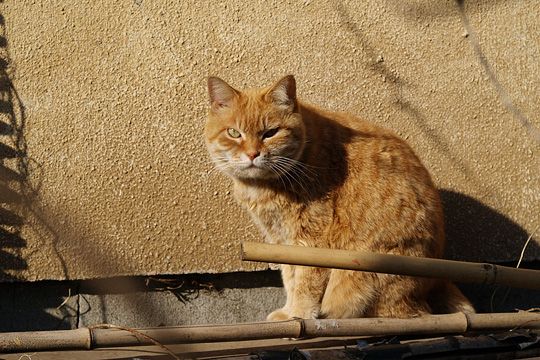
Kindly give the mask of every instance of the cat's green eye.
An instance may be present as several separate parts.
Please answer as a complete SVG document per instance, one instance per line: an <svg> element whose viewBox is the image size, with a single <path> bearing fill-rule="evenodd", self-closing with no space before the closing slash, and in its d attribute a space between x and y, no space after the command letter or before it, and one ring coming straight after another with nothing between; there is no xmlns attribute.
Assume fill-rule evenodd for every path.
<svg viewBox="0 0 540 360"><path fill-rule="evenodd" d="M235 138L240 138L241 135L239 131L233 128L228 128L227 130L227 134L231 137L237 139Z"/></svg>

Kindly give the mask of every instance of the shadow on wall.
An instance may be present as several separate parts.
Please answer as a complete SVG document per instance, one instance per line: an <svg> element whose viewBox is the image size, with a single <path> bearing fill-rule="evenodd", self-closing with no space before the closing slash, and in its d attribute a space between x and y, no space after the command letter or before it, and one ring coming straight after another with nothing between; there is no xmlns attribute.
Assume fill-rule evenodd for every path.
<svg viewBox="0 0 540 360"><path fill-rule="evenodd" d="M440 190L444 208L447 244L446 257L450 259L483 262L508 262L509 257L517 262L529 235L523 228L507 217L476 200L468 196L449 190ZM540 254L540 248L534 238L528 244L525 254Z"/></svg>
<svg viewBox="0 0 540 360"><path fill-rule="evenodd" d="M100 297L90 304L84 296L80 294L80 282L51 282L29 283L17 275L29 267L22 250L28 247L27 241L23 236L23 230L34 232L33 237L41 242L33 247L39 248L48 247L44 251L52 251L55 258L51 259L62 272L64 278L70 280L68 269L64 257L75 259L85 256L82 266L97 267L110 270L114 274L121 273L128 268L117 259L114 252L106 251L107 257L102 256L104 252L93 243L92 231L84 224L62 224L65 218L52 213L41 205L39 193L40 187L39 182L42 177L39 166L28 155L25 133L25 127L27 118L24 105L12 81L13 77L5 18L0 13L0 295L0 331L21 331L67 329L79 326L80 317L91 310L92 306L101 307L102 316L98 323L108 322L106 305ZM159 314L161 318L166 318L166 310L147 304L150 309L139 316L151 325L152 320L147 313ZM140 291L140 287L128 277L115 282L113 288L120 287L134 291ZM99 285L95 285L95 291L102 293L112 292L112 288L99 289ZM80 240L78 245L84 244L84 250L71 243L76 238ZM134 308L136 303L127 303ZM30 181L38 181L36 185ZM182 319L170 319L178 321Z"/></svg>
<svg viewBox="0 0 540 360"><path fill-rule="evenodd" d="M36 192L29 183L30 165L24 133L26 120L25 108L11 79L10 60L5 19L0 13L0 282L4 282L0 287L0 331L17 331L31 329L51 329L70 328L69 322L65 321L70 312L65 309L56 312L58 316L53 315L49 312L63 302L63 298L55 293L68 293L64 288L62 292L56 287L49 296L34 296L29 298L25 292L26 284L16 283L23 280L17 274L29 267L22 255L22 250L27 247L27 243L22 234L30 209L29 205L32 201Z"/></svg>
<svg viewBox="0 0 540 360"><path fill-rule="evenodd" d="M522 110L515 106L508 92L499 81L496 75L494 67L491 65L483 51L476 33L470 22L470 16L486 7L491 9L505 2L500 0L483 0L469 1L466 3L477 5L475 6L466 6L465 0L453 0L455 1L437 2L388 2L387 4L393 7L395 11L410 21L431 21L438 18L455 17L459 16L464 30L477 59L495 92L498 96L501 103L506 109L527 131L529 136L538 143L540 143L540 129L533 124Z"/></svg>
<svg viewBox="0 0 540 360"><path fill-rule="evenodd" d="M7 48L7 41L5 35L5 24L4 19L0 13L0 25L1 29L0 40L0 279L12 281L17 279L15 272L27 268L27 264L20 254L19 250L26 246L26 242L20 234L23 223L22 208L22 188L27 176L24 159L26 150L24 139L22 135L25 120L24 109L19 99L8 74L9 56Z"/></svg>
<svg viewBox="0 0 540 360"><path fill-rule="evenodd" d="M470 197L455 192L443 190L441 194L445 205L446 231L447 237L447 256L454 259L474 261L507 261L511 258L517 261L528 235L526 231L510 219ZM476 178L465 160L454 152L453 145L439 133L433 121L423 114L419 107L404 96L405 89L415 86L406 82L395 69L390 68L387 62L377 60L379 54L377 48L371 45L359 23L356 14L352 13L343 2L336 0L333 4L340 21L340 25L350 33L352 39L364 55L366 69L373 73L386 79L385 86L392 98L393 104L422 131L434 150L447 159L464 175L478 187L483 187L483 182ZM433 18L453 16L457 19L464 16L463 0L442 2L387 2L388 6L394 7L403 17L412 21L428 21ZM536 254L540 256L539 245L533 241L529 244L526 254ZM493 6L501 1L484 1L475 1L476 4L489 4ZM469 11L475 11L480 7L475 7ZM489 195L497 198L497 193Z"/></svg>
<svg viewBox="0 0 540 360"><path fill-rule="evenodd" d="M456 5L460 5L466 2L465 0L443 1L431 2L433 1L418 1L396 2L391 0L387 0L386 3L395 8L405 17L414 21L421 19L427 20L431 20L439 18L444 18L457 15L457 9ZM494 7L507 1L504 0L476 0L468 2L478 4L485 4ZM469 11L473 14L480 7L472 7Z"/></svg>
<svg viewBox="0 0 540 360"><path fill-rule="evenodd" d="M530 235L523 228L507 217L493 209L470 197L450 190L439 190L444 205L447 245L445 258L457 260L484 262L503 262L507 266L516 266L521 254L522 249ZM513 288L505 286L467 283L459 285L463 292L471 301L478 312L512 312L517 309L526 310L538 307L540 300L540 293L536 290ZM525 257L529 254L540 254L540 247L538 243L538 234L536 238L532 238L524 253ZM519 267L538 269L540 265L536 262L523 265ZM515 261L508 262L509 257Z"/></svg>
<svg viewBox="0 0 540 360"><path fill-rule="evenodd" d="M335 1L334 7L340 19L340 25L352 35L352 39L358 47L364 54L366 58L366 68L373 73L386 79L384 85L391 96L392 100L392 105L396 107L415 124L424 134L435 150L450 161L459 171L468 176L471 176L471 171L465 162L458 156L454 154L453 147L438 131L431 121L420 111L419 107L412 103L404 94L404 90L413 86L404 80L395 69L391 69L383 60L377 60L379 56L378 50L370 44L361 28L357 23L355 17L341 1Z"/></svg>
<svg viewBox="0 0 540 360"><path fill-rule="evenodd" d="M86 256L83 266L108 267L121 262L115 258L114 252L99 251L93 241L92 229L83 222L68 225L79 232L58 235L58 229L63 229L60 216L48 213L46 209L41 209L37 197L38 191L29 184L31 162L28 157L24 134L26 117L24 107L11 80L9 69L10 60L4 18L0 15L0 280L11 282L19 280L15 274L29 266L20 253L28 244L21 234L26 219L30 216L36 217L46 233L42 238L53 238L52 246L68 279L67 269L56 247L57 240L64 244L63 253L74 258L80 257L82 253ZM523 229L509 219L470 197L450 191L442 190L442 196L445 206L449 257L474 260L483 259L496 259L512 248L512 257L517 259L528 234ZM50 309L60 308L67 291L62 285L52 289L49 298L41 292L24 291L29 284L14 285L6 284L0 286L0 331L69 328L74 325L66 319L67 314L59 317L51 315ZM402 97L400 87L407 85L383 63L373 63L373 71L383 74L394 84L396 103L421 122L421 126L430 136L433 143L440 147L442 152L451 157L450 147L429 125L417 110ZM347 16L345 9L341 5L340 12L349 29L357 35L357 40L372 58L376 54L362 38L362 34ZM100 298L91 304L102 309L99 322L109 322L107 302ZM38 295L44 298L25 305L31 312L17 312L26 294ZM75 236L80 239L79 244L84 244L84 251L70 246L70 242ZM166 309L155 307L152 316L166 318ZM123 285L130 289L138 289L130 279L125 279ZM110 287L100 289L95 285L95 293L110 293ZM83 311L91 311L89 302L84 309L76 309L78 317ZM72 295L79 298L84 305L84 298L76 289ZM138 316L151 323L152 319L145 313ZM456 158L452 158L462 168L466 167ZM538 246L532 242L528 251ZM25 323L15 316L26 317ZM111 287L120 286L117 280ZM70 209L64 209L67 215ZM134 301L131 305L135 309ZM103 253L108 255L105 259Z"/></svg>

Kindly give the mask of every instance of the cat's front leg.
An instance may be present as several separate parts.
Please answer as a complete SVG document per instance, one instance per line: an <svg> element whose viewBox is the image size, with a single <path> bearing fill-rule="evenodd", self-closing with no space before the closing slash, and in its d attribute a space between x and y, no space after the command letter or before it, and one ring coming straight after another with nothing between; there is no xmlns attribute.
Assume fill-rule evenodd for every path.
<svg viewBox="0 0 540 360"><path fill-rule="evenodd" d="M291 318L290 313L292 307L294 294L295 278L295 270L296 266L283 264L280 267L282 279L286 294L286 303L284 307L276 310L271 313L267 316L267 321L279 321L286 320Z"/></svg>
<svg viewBox="0 0 540 360"><path fill-rule="evenodd" d="M320 313L322 299L330 276L330 269L317 268L311 267L297 266L295 270L294 279L294 286L292 302L289 314L290 318L295 318L314 319L319 317Z"/></svg>

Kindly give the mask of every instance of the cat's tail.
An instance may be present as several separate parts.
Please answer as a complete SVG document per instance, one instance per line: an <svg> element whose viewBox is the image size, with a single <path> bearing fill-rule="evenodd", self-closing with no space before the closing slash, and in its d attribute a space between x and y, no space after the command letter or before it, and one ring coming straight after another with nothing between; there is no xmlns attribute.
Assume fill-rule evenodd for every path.
<svg viewBox="0 0 540 360"><path fill-rule="evenodd" d="M433 313L443 314L448 313L464 312L465 313L475 313L475 310L470 301L466 298L458 287L449 281L442 281L431 290L430 303Z"/></svg>

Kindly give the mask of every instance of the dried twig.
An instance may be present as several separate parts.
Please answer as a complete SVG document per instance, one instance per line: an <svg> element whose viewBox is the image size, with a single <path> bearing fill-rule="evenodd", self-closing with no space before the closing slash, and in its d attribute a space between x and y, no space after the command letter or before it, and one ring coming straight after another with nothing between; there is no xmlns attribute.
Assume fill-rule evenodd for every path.
<svg viewBox="0 0 540 360"><path fill-rule="evenodd" d="M25 359L32 360L32 356L36 355L38 353L33 353L31 354L23 354L17 359L20 360Z"/></svg>
<svg viewBox="0 0 540 360"><path fill-rule="evenodd" d="M521 252L516 268L519 268L520 265L524 256L526 249L529 243L538 229L540 228L539 224L531 233L522 248ZM499 288L498 285L494 290L491 296L490 301L490 308L491 312L494 312L494 299L495 295ZM500 304L498 305L502 306L505 302L511 290L512 289L508 288Z"/></svg>
<svg viewBox="0 0 540 360"><path fill-rule="evenodd" d="M58 310L64 306L71 298L71 288L68 288L68 295L61 304L56 307L56 310Z"/></svg>
<svg viewBox="0 0 540 360"><path fill-rule="evenodd" d="M169 291L180 301L184 304L198 298L200 294L200 290L204 290L211 291L216 290L212 283L201 283L195 280L187 280L169 279L149 277L145 281L145 285L156 291ZM152 282L159 284L158 286L152 285Z"/></svg>

